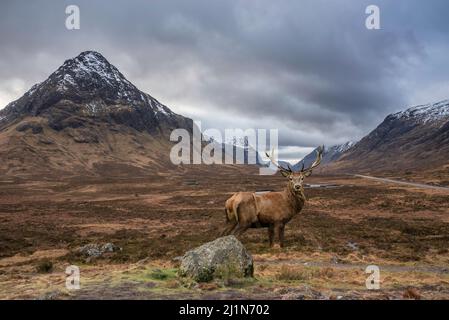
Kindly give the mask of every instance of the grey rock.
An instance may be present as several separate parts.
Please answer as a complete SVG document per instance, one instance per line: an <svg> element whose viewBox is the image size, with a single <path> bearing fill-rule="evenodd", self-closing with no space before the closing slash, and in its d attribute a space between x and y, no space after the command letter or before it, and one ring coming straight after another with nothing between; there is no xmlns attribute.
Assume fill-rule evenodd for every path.
<svg viewBox="0 0 449 320"><path fill-rule="evenodd" d="M104 252L111 252L120 251L123 249L117 246L112 243L107 243L103 245L101 249Z"/></svg>
<svg viewBox="0 0 449 320"><path fill-rule="evenodd" d="M97 244L95 243L91 243L79 248L78 251L81 254L91 259L92 258L96 258L101 257L104 253L111 252L121 251L123 249L111 243L107 243L103 245Z"/></svg>
<svg viewBox="0 0 449 320"><path fill-rule="evenodd" d="M349 248L355 251L359 250L358 245L357 243L353 242L349 242L345 245Z"/></svg>
<svg viewBox="0 0 449 320"><path fill-rule="evenodd" d="M45 293L37 298L35 299L40 300L57 300L62 299L60 298L66 295L60 291L56 290L53 291L50 291Z"/></svg>
<svg viewBox="0 0 449 320"><path fill-rule="evenodd" d="M88 244L78 249L79 253L88 257L99 257L101 256L103 252L101 250L99 245L97 244Z"/></svg>
<svg viewBox="0 0 449 320"><path fill-rule="evenodd" d="M252 257L247 251L240 241L235 236L230 236L222 237L189 251L185 253L181 260L180 273L181 276L187 276L192 278L198 282L206 282L216 278L241 277L249 277L253 275L253 261Z"/></svg>

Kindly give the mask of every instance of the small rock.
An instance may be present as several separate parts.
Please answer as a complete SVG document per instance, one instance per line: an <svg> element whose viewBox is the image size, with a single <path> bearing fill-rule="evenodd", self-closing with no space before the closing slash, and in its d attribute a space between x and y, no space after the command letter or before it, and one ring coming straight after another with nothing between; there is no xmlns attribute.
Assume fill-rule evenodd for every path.
<svg viewBox="0 0 449 320"><path fill-rule="evenodd" d="M117 246L112 243L107 243L103 245L100 245L95 243L91 243L79 248L78 251L81 254L87 257L89 261L94 258L98 258L102 256L104 253L120 251L123 249Z"/></svg>
<svg viewBox="0 0 449 320"><path fill-rule="evenodd" d="M63 293L57 290L53 291L52 291L44 293L44 294L37 298L37 300L56 300L60 298L63 294Z"/></svg>
<svg viewBox="0 0 449 320"><path fill-rule="evenodd" d="M117 246L112 243L107 243L103 245L101 249L103 253L106 252L111 252L120 251L123 249Z"/></svg>
<svg viewBox="0 0 449 320"><path fill-rule="evenodd" d="M353 242L348 242L346 245L346 246L355 251L359 250L358 245L357 243Z"/></svg>

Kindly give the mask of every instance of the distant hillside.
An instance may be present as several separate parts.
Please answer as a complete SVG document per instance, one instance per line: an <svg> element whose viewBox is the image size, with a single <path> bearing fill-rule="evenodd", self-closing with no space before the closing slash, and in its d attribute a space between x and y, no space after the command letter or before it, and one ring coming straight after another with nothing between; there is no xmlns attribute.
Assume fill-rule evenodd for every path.
<svg viewBox="0 0 449 320"><path fill-rule="evenodd" d="M418 169L428 170L438 168L443 168L449 164L449 99L436 103L413 107L403 111L388 115L380 125L350 149L336 162L332 166L333 170L352 172L357 171L372 172L386 170L392 171Z"/></svg>

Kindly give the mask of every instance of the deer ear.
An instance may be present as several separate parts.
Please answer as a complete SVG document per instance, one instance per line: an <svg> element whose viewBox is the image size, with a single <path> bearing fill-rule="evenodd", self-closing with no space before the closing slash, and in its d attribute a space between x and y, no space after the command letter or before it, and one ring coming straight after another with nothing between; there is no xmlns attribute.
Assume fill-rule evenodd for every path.
<svg viewBox="0 0 449 320"><path fill-rule="evenodd" d="M291 174L282 170L280 171L281 173L284 177L287 177Z"/></svg>
<svg viewBox="0 0 449 320"><path fill-rule="evenodd" d="M311 175L312 173L312 171L307 171L304 176L307 177Z"/></svg>

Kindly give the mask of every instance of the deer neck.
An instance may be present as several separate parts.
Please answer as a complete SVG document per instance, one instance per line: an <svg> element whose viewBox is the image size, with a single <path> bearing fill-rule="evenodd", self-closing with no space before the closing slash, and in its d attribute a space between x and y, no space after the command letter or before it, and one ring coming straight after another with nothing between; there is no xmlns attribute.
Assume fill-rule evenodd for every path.
<svg viewBox="0 0 449 320"><path fill-rule="evenodd" d="M291 186L289 183L288 185L284 191L284 192L289 200L295 213L297 213L301 210L304 205L306 198L304 194L304 190L301 186L301 188L299 191L295 191Z"/></svg>

